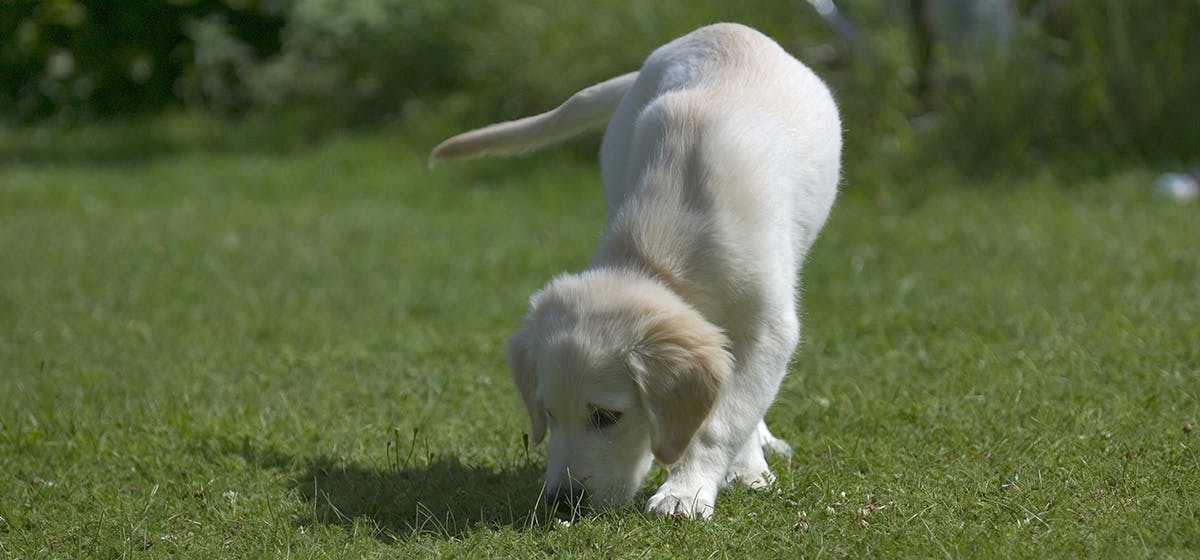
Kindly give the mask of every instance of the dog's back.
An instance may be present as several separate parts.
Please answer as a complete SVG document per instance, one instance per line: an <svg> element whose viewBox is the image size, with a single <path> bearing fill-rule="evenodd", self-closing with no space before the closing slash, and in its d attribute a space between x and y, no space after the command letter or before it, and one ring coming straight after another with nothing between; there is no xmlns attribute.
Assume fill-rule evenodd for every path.
<svg viewBox="0 0 1200 560"><path fill-rule="evenodd" d="M738 121L754 120L753 126L744 127L751 136L755 125L776 128L791 145L781 147L783 157L800 172L813 175L813 182L836 187L840 165L841 125L833 98L821 80L769 38L754 29L739 24L723 23L702 27L659 48L649 56L609 122L601 150L602 172L610 214L623 201L638 178L630 175L643 169L647 158L656 156L636 141L639 127L642 135L663 125L654 120L667 116L679 116L684 122L730 120L729 126L737 127ZM688 105L702 108L707 115L686 114ZM807 193L828 198L831 205L833 193Z"/></svg>
<svg viewBox="0 0 1200 560"><path fill-rule="evenodd" d="M836 195L840 164L841 134L837 110L827 88L811 71L758 31L737 24L719 24L699 29L651 53L608 125L600 156L610 223L593 264L613 264L632 255L646 263L718 325L738 307L744 310L766 303L745 298L776 300L794 297L796 272L828 215Z"/></svg>

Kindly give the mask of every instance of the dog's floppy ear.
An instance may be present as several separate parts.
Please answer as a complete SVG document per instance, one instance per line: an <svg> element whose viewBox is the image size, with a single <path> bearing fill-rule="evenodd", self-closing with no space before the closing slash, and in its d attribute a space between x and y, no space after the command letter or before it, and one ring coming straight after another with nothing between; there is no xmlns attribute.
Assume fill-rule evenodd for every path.
<svg viewBox="0 0 1200 560"><path fill-rule="evenodd" d="M639 342L628 355L628 364L652 423L651 439L654 456L663 464L670 465L679 460L692 438L711 410L724 383L732 370L732 358L726 350L726 338L716 327L695 313L689 314L673 314L655 318Z"/></svg>
<svg viewBox="0 0 1200 560"><path fill-rule="evenodd" d="M530 435L532 443L537 444L543 439L546 431L545 411L536 396L537 382L531 354L532 334L527 327L522 329L509 340L507 348L507 355L510 368L517 389L526 407L531 423L531 431Z"/></svg>

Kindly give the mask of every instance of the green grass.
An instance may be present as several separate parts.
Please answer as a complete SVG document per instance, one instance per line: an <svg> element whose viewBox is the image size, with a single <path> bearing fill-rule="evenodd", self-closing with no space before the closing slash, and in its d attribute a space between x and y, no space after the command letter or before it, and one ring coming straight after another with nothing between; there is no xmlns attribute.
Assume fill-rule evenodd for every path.
<svg viewBox="0 0 1200 560"><path fill-rule="evenodd" d="M315 146L256 151L253 142L157 146L115 158L94 131L87 158L55 143L18 151L0 167L0 558L134 557L863 557L1194 557L1200 553L1200 441L1182 427L1200 420L1200 209L1151 197L1152 172L1136 169L1102 179L1071 181L1051 176L978 184L949 178L901 185L856 170L805 269L805 340L768 420L797 452L790 463L775 462L779 486L768 492L723 492L711 522L650 521L639 513L651 484L629 509L557 528L538 515L544 450L523 445L524 419L501 353L531 293L553 275L585 265L603 222L596 165L553 151L525 161L489 161L425 170L424 151L434 137L401 131L366 137L334 137ZM28 140L6 137L8 149Z"/></svg>

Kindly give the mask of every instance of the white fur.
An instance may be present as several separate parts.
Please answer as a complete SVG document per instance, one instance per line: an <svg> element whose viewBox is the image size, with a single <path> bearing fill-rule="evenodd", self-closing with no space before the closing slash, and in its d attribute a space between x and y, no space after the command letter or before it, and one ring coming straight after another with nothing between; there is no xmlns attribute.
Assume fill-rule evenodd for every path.
<svg viewBox="0 0 1200 560"><path fill-rule="evenodd" d="M561 275L533 297L525 325L509 344L510 367L530 415L535 442L550 430L546 484L552 495L572 494L582 487L596 508L613 508L627 503L641 486L654 456L668 468L668 479L648 501L646 511L657 516L710 517L719 488L734 479L755 488L773 482L763 452L791 453L787 445L773 437L762 419L774 398L801 333L797 309L800 266L834 204L839 179L841 132L837 109L826 87L811 71L757 31L734 23L703 27L654 51L639 71L587 88L552 112L459 135L436 148L430 161L488 153L515 153L595 126L602 115L612 112L600 153L608 220L592 262L582 273ZM623 414L613 425L596 428L597 410Z"/></svg>

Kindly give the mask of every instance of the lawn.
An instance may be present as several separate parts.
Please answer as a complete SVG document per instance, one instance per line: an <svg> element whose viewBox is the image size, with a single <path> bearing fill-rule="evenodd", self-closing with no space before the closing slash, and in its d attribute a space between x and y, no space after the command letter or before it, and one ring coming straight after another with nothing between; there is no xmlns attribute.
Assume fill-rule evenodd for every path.
<svg viewBox="0 0 1200 560"><path fill-rule="evenodd" d="M525 446L526 420L504 365L503 348L531 293L555 274L585 266L602 224L603 204L594 163L561 149L523 160L474 162L426 170L425 151L435 136L398 130L281 148L147 140L136 152L106 146L103 128L84 149L57 148L54 139L7 137L0 167L0 558L672 557L1196 557L1200 545L1200 405L1200 208L1152 196L1153 171L1137 168L1099 178L1070 179L1062 173L1014 179L956 179L946 173L898 184L885 174L854 171L804 271L804 341L767 420L796 450L792 461L773 463L780 482L772 490L723 492L710 522L651 521L639 512L660 471L630 508L559 527L545 521L540 479L545 449Z"/></svg>

